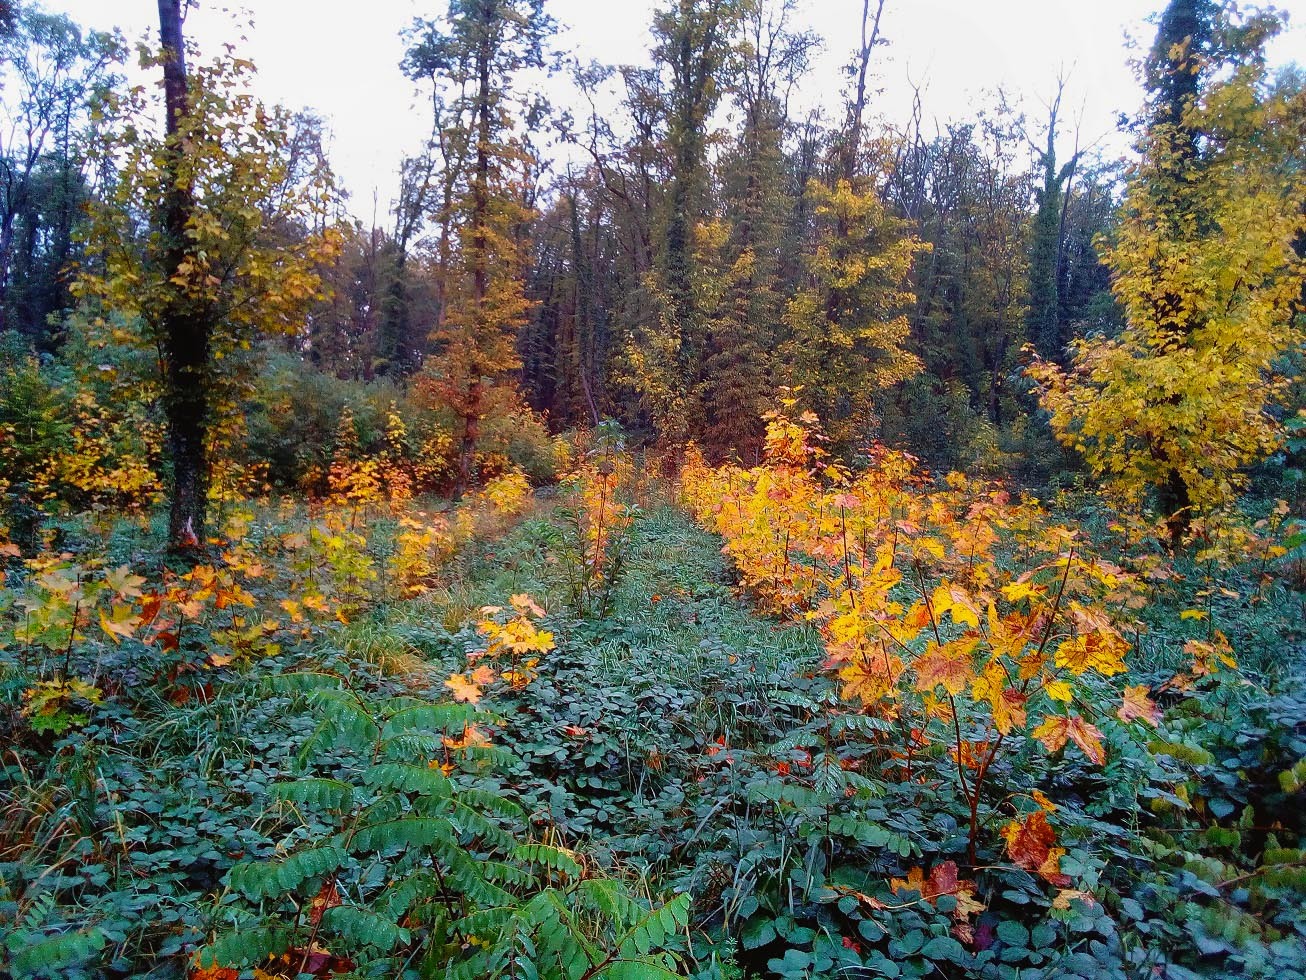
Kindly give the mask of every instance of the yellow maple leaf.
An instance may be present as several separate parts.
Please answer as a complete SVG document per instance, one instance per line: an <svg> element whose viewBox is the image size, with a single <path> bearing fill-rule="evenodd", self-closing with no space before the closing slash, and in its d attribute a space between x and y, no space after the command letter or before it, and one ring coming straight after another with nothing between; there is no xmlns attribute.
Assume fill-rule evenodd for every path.
<svg viewBox="0 0 1306 980"><path fill-rule="evenodd" d="M482 696L482 691L480 687L461 673L456 673L444 682L445 686L451 690L456 701L473 704L478 703Z"/></svg>
<svg viewBox="0 0 1306 980"><path fill-rule="evenodd" d="M1090 669L1108 677L1126 671L1124 657L1129 648L1129 644L1113 632L1097 631L1091 633L1081 634L1062 642L1057 649L1054 661L1058 667L1069 670L1077 676Z"/></svg>
<svg viewBox="0 0 1306 980"><path fill-rule="evenodd" d="M1073 699L1073 692L1071 686L1066 682L1062 680L1054 680L1049 682L1044 686L1044 691L1051 699L1065 703L1070 703Z"/></svg>

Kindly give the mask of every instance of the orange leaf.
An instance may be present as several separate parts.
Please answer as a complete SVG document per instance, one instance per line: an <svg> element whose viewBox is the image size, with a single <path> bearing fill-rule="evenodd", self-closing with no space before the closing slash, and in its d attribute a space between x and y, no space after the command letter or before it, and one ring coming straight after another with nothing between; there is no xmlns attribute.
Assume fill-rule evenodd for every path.
<svg viewBox="0 0 1306 980"><path fill-rule="evenodd" d="M1071 884L1071 878L1060 871L1060 861L1065 852L1064 848L1054 847L1049 850L1047 858L1041 863L1037 869L1038 874L1050 883L1058 887L1063 888Z"/></svg>
<svg viewBox="0 0 1306 980"><path fill-rule="evenodd" d="M464 674L456 673L443 683L451 690L456 701L475 704L482 698L482 690L474 681L470 681Z"/></svg>
<svg viewBox="0 0 1306 980"><path fill-rule="evenodd" d="M1050 715L1033 730L1031 736L1042 743L1051 754L1059 750L1067 743L1067 719L1062 716L1054 716Z"/></svg>
<svg viewBox="0 0 1306 980"><path fill-rule="evenodd" d="M1101 742L1101 731L1094 726L1086 722L1080 716L1072 716L1066 729L1070 739L1075 742L1090 760L1098 765L1103 765L1106 760L1106 754Z"/></svg>
<svg viewBox="0 0 1306 980"><path fill-rule="evenodd" d="M1107 759L1101 741L1101 731L1078 716L1049 716L1031 733L1034 738L1043 743L1049 752L1055 752L1062 748L1068 740L1074 741L1091 761L1098 765L1103 765Z"/></svg>
<svg viewBox="0 0 1306 980"><path fill-rule="evenodd" d="M1014 821L1006 825L1001 832L1006 842L1008 854L1017 865L1031 871L1038 871L1049 858L1055 838L1055 833L1049 823L1045 812L1040 809L1029 814L1021 821Z"/></svg>
<svg viewBox="0 0 1306 980"><path fill-rule="evenodd" d="M1159 708L1149 697L1149 688L1145 685L1125 687L1122 704L1116 713L1120 720L1127 723L1135 719L1139 719L1154 727L1160 724L1162 714Z"/></svg>
<svg viewBox="0 0 1306 980"><path fill-rule="evenodd" d="M922 691L932 690L940 684L952 695L961 694L974 677L973 652L978 643L978 637L969 637L952 641L941 646L931 642L924 653L915 662L914 666L917 676L916 689Z"/></svg>

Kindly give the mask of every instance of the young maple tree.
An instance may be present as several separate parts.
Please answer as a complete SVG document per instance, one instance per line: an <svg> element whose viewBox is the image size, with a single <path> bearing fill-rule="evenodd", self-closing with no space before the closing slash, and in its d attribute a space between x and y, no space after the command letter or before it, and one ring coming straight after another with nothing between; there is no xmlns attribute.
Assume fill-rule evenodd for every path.
<svg viewBox="0 0 1306 980"><path fill-rule="evenodd" d="M319 268L335 255L339 236L326 223L333 181L322 165L300 180L291 175L286 152L291 136L291 115L283 109L265 107L247 90L253 64L231 53L188 71L187 60L196 54L182 36L179 0L160 0L162 51L142 51L143 65L163 68L165 124L161 132L149 124L155 106L141 85L113 95L104 109L105 119L94 150L98 160L117 169L114 182L92 207L86 245L90 258L78 283L79 294L110 316L139 327L138 342L158 350L171 465L169 540L174 549L194 549L205 537L213 421L229 376L223 365L266 333L294 331L320 290Z"/></svg>
<svg viewBox="0 0 1306 980"><path fill-rule="evenodd" d="M1282 359L1301 349L1301 334L1293 320L1300 311L1306 264L1294 245L1306 228L1306 178L1299 161L1306 121L1306 92L1290 82L1273 83L1266 72L1264 46L1283 26L1273 15L1255 15L1238 24L1214 5L1175 0L1162 21L1161 35L1145 69L1155 97L1128 188L1122 225L1104 254L1127 325L1117 337L1094 336L1077 342L1069 371L1037 360L1031 369L1059 440L1083 453L1094 474L1109 478L1132 500L1153 489L1174 541L1181 539L1192 517L1228 505L1241 484L1239 469L1271 453L1280 443L1283 428L1271 410L1288 389Z"/></svg>

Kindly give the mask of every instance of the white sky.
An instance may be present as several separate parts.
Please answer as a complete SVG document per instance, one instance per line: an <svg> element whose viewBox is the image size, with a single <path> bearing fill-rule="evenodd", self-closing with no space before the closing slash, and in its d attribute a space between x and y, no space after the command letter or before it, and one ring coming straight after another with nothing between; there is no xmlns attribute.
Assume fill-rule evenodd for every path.
<svg viewBox="0 0 1306 980"><path fill-rule="evenodd" d="M922 86L925 120L969 119L999 85L1020 102L1036 124L1044 115L1043 102L1052 94L1059 71L1069 77L1062 118L1082 117L1082 141L1120 151L1124 142L1113 135L1118 113L1135 111L1141 96L1128 64L1127 37L1150 43L1152 29L1145 21L1165 0L887 0L881 33L890 43L877 54L875 111L895 124L909 118L912 82ZM232 4L202 0L188 17L185 31L209 51L228 39L259 66L258 92L264 100L316 111L327 120L332 134L331 161L351 199L351 212L367 222L378 200L378 223L388 226L387 209L396 187L399 159L422 144L429 124L424 103L398 68L405 47L398 34L417 16L435 17L446 9L444 0L241 0ZM556 41L556 48L608 64L647 63L648 27L656 0L549 0L548 8L565 29ZM825 38L825 48L795 98L802 107L823 106L829 119L839 117L844 65L858 37L861 0L804 0L801 21ZM132 40L158 28L156 0L43 0L47 10L65 12L84 25L104 29L117 26ZM1274 61L1306 61L1306 0L1279 0L1276 6L1290 15L1289 30L1275 42ZM246 43L239 43L227 6L248 10L255 23ZM567 98L561 82L555 101Z"/></svg>

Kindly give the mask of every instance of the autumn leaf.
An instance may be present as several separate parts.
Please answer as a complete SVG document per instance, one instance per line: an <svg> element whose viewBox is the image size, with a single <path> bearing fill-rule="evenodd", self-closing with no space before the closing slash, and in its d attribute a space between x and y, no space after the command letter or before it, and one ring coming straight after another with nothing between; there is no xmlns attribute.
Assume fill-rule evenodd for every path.
<svg viewBox="0 0 1306 980"><path fill-rule="evenodd" d="M479 702L483 693L480 687L461 673L456 673L444 682L445 686L451 690L456 701L472 704Z"/></svg>
<svg viewBox="0 0 1306 980"><path fill-rule="evenodd" d="M1001 662L995 658L975 680L972 689L972 695L976 702L987 701L991 709L994 723L1001 734L1006 735L1015 727L1024 727L1027 719L1025 706L1026 696L1021 692L1008 686L1009 677Z"/></svg>
<svg viewBox="0 0 1306 980"><path fill-rule="evenodd" d="M1061 911L1069 911L1072 900L1078 900L1090 906L1095 906L1097 902L1092 894L1086 891L1062 888L1053 899L1052 908Z"/></svg>
<svg viewBox="0 0 1306 980"><path fill-rule="evenodd" d="M123 599L137 598L142 595L141 587L146 584L146 578L133 574L128 566L122 566L105 573L105 583Z"/></svg>
<svg viewBox="0 0 1306 980"><path fill-rule="evenodd" d="M515 594L510 597L510 601L513 607L521 614L531 613L536 617L543 617L546 611L536 603L529 594L522 594Z"/></svg>
<svg viewBox="0 0 1306 980"><path fill-rule="evenodd" d="M1010 822L1002 828L1001 833L1006 843L1007 853L1017 865L1031 871L1038 871L1049 858L1056 839L1055 832L1049 823L1045 811L1041 809L1026 815L1024 819Z"/></svg>
<svg viewBox="0 0 1306 980"><path fill-rule="evenodd" d="M882 910L886 908L884 903L873 897L846 886L833 883L829 887L833 891L839 894L851 896L868 909L875 910Z"/></svg>
<svg viewBox="0 0 1306 980"><path fill-rule="evenodd" d="M1048 716L1031 734L1036 739L1043 743L1049 752L1055 752L1062 748L1068 740L1074 741L1091 761L1098 765L1104 764L1107 758L1101 742L1102 732L1091 724L1086 722L1079 716Z"/></svg>
<svg viewBox="0 0 1306 980"><path fill-rule="evenodd" d="M924 894L925 873L922 867L914 867L909 870L907 879L892 878L890 884L890 890L896 893L902 891L913 891Z"/></svg>
<svg viewBox="0 0 1306 980"><path fill-rule="evenodd" d="M929 691L940 685L952 695L961 694L974 677L972 655L978 643L978 637L967 637L941 645L931 642L924 653L915 660L916 690Z"/></svg>
<svg viewBox="0 0 1306 980"><path fill-rule="evenodd" d="M342 904L340 895L334 879L330 878L322 884L318 894L311 900L309 922L316 927L320 922L324 913L328 910Z"/></svg>
<svg viewBox="0 0 1306 980"><path fill-rule="evenodd" d="M1063 642L1057 648L1055 662L1057 666L1069 670L1077 676L1090 669L1108 677L1126 671L1124 657L1129 649L1129 644L1114 633L1098 631L1087 634L1081 634Z"/></svg>
<svg viewBox="0 0 1306 980"><path fill-rule="evenodd" d="M1047 813L1057 812L1058 806L1054 803L1041 791L1037 789L1032 789L1031 795L1035 802Z"/></svg>
<svg viewBox="0 0 1306 980"><path fill-rule="evenodd" d="M451 750L462 750L472 748L481 748L488 747L491 743L488 737L475 725L468 724L464 728L463 736L456 739L450 736L443 736L442 740L444 745Z"/></svg>
<svg viewBox="0 0 1306 980"><path fill-rule="evenodd" d="M1071 884L1072 879L1060 871L1060 862L1065 853L1065 848L1051 847L1043 862L1035 869L1040 876L1053 885L1063 888Z"/></svg>
<svg viewBox="0 0 1306 980"><path fill-rule="evenodd" d="M1073 699L1073 692L1071 686L1066 682L1062 680L1054 680L1048 682L1044 688L1045 693L1052 699L1064 703L1070 703Z"/></svg>
<svg viewBox="0 0 1306 980"><path fill-rule="evenodd" d="M141 619L129 606L115 605L107 616L104 610L100 610L99 615L100 626L106 635L116 644L122 640L132 638L136 627L140 625Z"/></svg>
<svg viewBox="0 0 1306 980"><path fill-rule="evenodd" d="M1120 720L1127 723L1137 718L1154 727L1158 726L1162 718L1162 712L1149 695L1149 689L1145 684L1125 687L1122 704L1116 713Z"/></svg>

